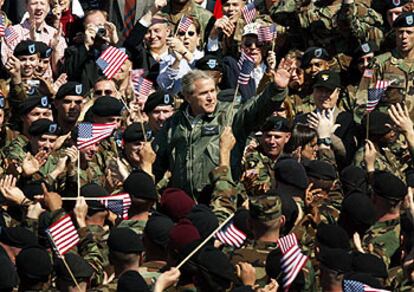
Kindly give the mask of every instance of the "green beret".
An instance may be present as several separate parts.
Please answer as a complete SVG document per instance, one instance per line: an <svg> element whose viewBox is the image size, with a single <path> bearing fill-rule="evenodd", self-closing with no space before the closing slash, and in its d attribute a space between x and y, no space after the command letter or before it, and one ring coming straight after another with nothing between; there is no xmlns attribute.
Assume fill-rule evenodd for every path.
<svg viewBox="0 0 414 292"><path fill-rule="evenodd" d="M392 126L394 123L389 115L385 113L378 111L374 111L369 114L370 115L365 115L361 122L362 127L365 129L367 128L367 119L369 116L369 135L376 135L376 136L380 135L384 135L388 133L391 129L388 125Z"/></svg>
<svg viewBox="0 0 414 292"><path fill-rule="evenodd" d="M264 221L267 221L279 218L282 214L282 203L280 197L272 196L274 197L266 196L255 197L250 199L249 206L250 214L252 218Z"/></svg>
<svg viewBox="0 0 414 292"><path fill-rule="evenodd" d="M123 139L125 143L129 143L141 141L142 142L146 141L145 140L145 135L148 142L151 139L152 133L150 129L145 125L144 126L140 123L132 123L127 127L123 133ZM145 133L143 131L144 129Z"/></svg>
<svg viewBox="0 0 414 292"><path fill-rule="evenodd" d="M263 132L271 131L286 132L291 132L290 126L289 125L289 121L285 118L277 116L270 116L265 122L261 128L262 133Z"/></svg>
<svg viewBox="0 0 414 292"><path fill-rule="evenodd" d="M173 105L174 103L174 99L168 94L162 91L157 91L149 95L148 99L145 104L144 108L144 112L146 113L150 113L151 112L158 106Z"/></svg>
<svg viewBox="0 0 414 292"><path fill-rule="evenodd" d="M144 249L142 241L139 235L131 229L126 227L124 228L116 228L112 229L107 240L107 244L110 250L127 254L136 253L141 253Z"/></svg>
<svg viewBox="0 0 414 292"><path fill-rule="evenodd" d="M414 12L404 12L397 17L393 23L393 27L396 28L409 27L413 27L414 25Z"/></svg>
<svg viewBox="0 0 414 292"><path fill-rule="evenodd" d="M48 119L41 119L34 121L29 128L28 131L31 136L40 136L44 134L53 135L59 136L61 131L60 130L57 124L52 121Z"/></svg>
<svg viewBox="0 0 414 292"><path fill-rule="evenodd" d="M90 109L92 113L98 116L104 117L113 116L121 116L124 109L124 106L122 102L116 98L111 96L103 96L98 98Z"/></svg>
<svg viewBox="0 0 414 292"><path fill-rule="evenodd" d="M69 95L74 96L83 96L86 94L86 90L85 86L81 83L72 81L70 81L60 87L55 97L56 100L59 100L64 98L64 97Z"/></svg>
<svg viewBox="0 0 414 292"><path fill-rule="evenodd" d="M42 59L50 58L52 54L53 50L52 48L47 45L43 42L36 42L36 47L40 57Z"/></svg>
<svg viewBox="0 0 414 292"><path fill-rule="evenodd" d="M330 57L328 53L324 48L318 47L309 47L304 53L301 60L301 66L302 68L306 68L310 63L312 59L320 59L329 61L330 59Z"/></svg>
<svg viewBox="0 0 414 292"><path fill-rule="evenodd" d="M396 176L388 172L384 171L375 171L373 176L372 187L376 195L380 196L389 200L395 201L399 201L403 200L406 195L407 195L408 189L404 182Z"/></svg>
<svg viewBox="0 0 414 292"><path fill-rule="evenodd" d="M29 39L27 40L21 41L15 48L13 54L13 55L17 57L21 56L25 56L37 54L38 52L36 44L37 43Z"/></svg>
<svg viewBox="0 0 414 292"><path fill-rule="evenodd" d="M28 98L21 103L20 103L19 107L19 111L21 115L24 115L28 113L32 110L37 107L49 109L51 109L50 99L46 96L42 96L36 95L34 96L28 97Z"/></svg>
<svg viewBox="0 0 414 292"><path fill-rule="evenodd" d="M315 81L313 85L313 88L321 87L333 90L341 87L341 82L339 73L336 72L331 70L326 70L319 72L315 77Z"/></svg>

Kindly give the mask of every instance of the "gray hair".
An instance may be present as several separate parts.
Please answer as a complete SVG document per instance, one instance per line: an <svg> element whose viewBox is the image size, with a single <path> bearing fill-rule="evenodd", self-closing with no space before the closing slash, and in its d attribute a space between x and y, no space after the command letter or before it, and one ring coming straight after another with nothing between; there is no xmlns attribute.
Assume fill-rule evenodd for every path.
<svg viewBox="0 0 414 292"><path fill-rule="evenodd" d="M209 79L214 81L205 71L199 70L196 69L191 71L185 75L183 77L181 81L182 83L182 93L184 97L186 97L190 96L194 93L195 87L194 83L198 80L203 79Z"/></svg>

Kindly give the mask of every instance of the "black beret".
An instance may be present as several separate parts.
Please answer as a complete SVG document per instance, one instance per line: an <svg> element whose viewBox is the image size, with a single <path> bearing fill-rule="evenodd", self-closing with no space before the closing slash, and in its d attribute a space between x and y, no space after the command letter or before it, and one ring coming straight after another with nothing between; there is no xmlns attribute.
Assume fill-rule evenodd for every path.
<svg viewBox="0 0 414 292"><path fill-rule="evenodd" d="M43 194L43 190L41 185L42 183L45 184L48 190L51 191L51 189L45 181L41 180L35 180L37 181L32 180L26 181L26 180L22 182L22 185L20 185L20 188L23 192L25 196L31 200L33 200L34 196L37 195L41 195Z"/></svg>
<svg viewBox="0 0 414 292"><path fill-rule="evenodd" d="M104 197L109 196L109 192L106 189L99 185L95 183L90 183L81 187L80 192L81 196L88 197ZM88 207L92 210L99 211L103 211L107 209L102 203L97 200L87 200Z"/></svg>
<svg viewBox="0 0 414 292"><path fill-rule="evenodd" d="M373 190L375 194L390 200L395 201L399 201L403 200L406 195L407 195L408 189L404 182L396 176L388 172L384 171L375 171L373 175L372 186Z"/></svg>
<svg viewBox="0 0 414 292"><path fill-rule="evenodd" d="M169 94L164 92L164 91L159 90L149 95L144 107L144 111L145 113L149 113L154 110L157 106L161 106L172 105L174 104L174 100Z"/></svg>
<svg viewBox="0 0 414 292"><path fill-rule="evenodd" d="M59 136L61 133L60 129L57 124L52 121L48 119L40 119L35 121L31 124L31 125L28 130L29 134L34 137L36 136L40 136L45 134L50 135L54 135Z"/></svg>
<svg viewBox="0 0 414 292"><path fill-rule="evenodd" d="M407 186L412 187L414 187L414 169L412 168L410 168L405 171L406 177L406 182Z"/></svg>
<svg viewBox="0 0 414 292"><path fill-rule="evenodd" d="M187 216L187 217L193 224L197 229L202 239L204 239L214 231L219 225L218 220L216 216L208 206L201 204L197 204L193 208Z"/></svg>
<svg viewBox="0 0 414 292"><path fill-rule="evenodd" d="M340 180L342 184L345 194L346 195L354 190L366 191L367 189L367 185L368 185L366 172L362 168L352 165L346 167L341 171L340 176Z"/></svg>
<svg viewBox="0 0 414 292"><path fill-rule="evenodd" d="M376 211L373 204L371 200L365 193L354 191L347 196L342 202L341 215L346 214L348 218L357 224L362 224L366 226L370 226L375 223L376 219Z"/></svg>
<svg viewBox="0 0 414 292"><path fill-rule="evenodd" d="M325 60L330 60L330 57L328 53L324 48L316 47L310 47L304 52L301 61L301 66L302 68L306 68L309 64L311 60L315 58Z"/></svg>
<svg viewBox="0 0 414 292"><path fill-rule="evenodd" d="M38 52L41 59L43 59L51 57L53 50L52 48L47 45L43 42L36 42L36 47Z"/></svg>
<svg viewBox="0 0 414 292"><path fill-rule="evenodd" d="M32 110L37 107L50 109L51 108L51 104L49 99L48 96L42 96L36 95L34 96L30 96L19 105L19 110L20 114L24 115L31 111Z"/></svg>
<svg viewBox="0 0 414 292"><path fill-rule="evenodd" d="M60 100L58 99L63 99L64 97L69 95L72 96L83 96L86 94L86 90L85 86L81 83L72 81L69 81L61 86L56 94L55 99Z"/></svg>
<svg viewBox="0 0 414 292"><path fill-rule="evenodd" d="M365 115L361 122L361 126L365 129L367 128L367 120L369 116L369 135L384 135L388 133L391 129L388 125L392 126L395 124L394 123L389 115L385 113L378 111L372 111L369 115Z"/></svg>
<svg viewBox="0 0 414 292"><path fill-rule="evenodd" d="M0 97L0 109L4 109L6 105L5 98L2 94L1 92Z"/></svg>
<svg viewBox="0 0 414 292"><path fill-rule="evenodd" d="M354 52L353 57L356 59L358 59L365 55L369 54L370 53L374 53L378 51L379 49L375 43L370 41L365 43L360 44Z"/></svg>
<svg viewBox="0 0 414 292"><path fill-rule="evenodd" d="M321 223L317 228L316 238L319 243L324 246L331 248L340 248L346 250L350 250L351 247L349 241L349 237L347 233L343 228L338 225L334 224L325 224Z"/></svg>
<svg viewBox="0 0 414 292"><path fill-rule="evenodd" d="M139 235L130 228L123 227L121 228L116 228L112 229L107 240L107 244L110 250L127 254L132 253L141 253L144 249L142 241Z"/></svg>
<svg viewBox="0 0 414 292"><path fill-rule="evenodd" d="M234 98L235 92L235 90L233 89L223 89L225 90L220 90L217 97L219 101L230 102L232 102Z"/></svg>
<svg viewBox="0 0 414 292"><path fill-rule="evenodd" d="M136 170L130 173L130 174L124 182L123 187L125 192L129 193L132 198L139 198L149 200L157 200L157 194L155 184L153 178L148 174L144 171L140 170Z"/></svg>
<svg viewBox="0 0 414 292"><path fill-rule="evenodd" d="M13 55L17 57L21 56L25 56L30 55L37 54L38 52L36 44L37 43L29 39L28 40L24 40L22 41L18 44L17 45L14 50Z"/></svg>
<svg viewBox="0 0 414 292"><path fill-rule="evenodd" d="M272 193L278 194L277 195L281 198L282 206L282 214L285 216L286 220L283 230L285 232L289 232L294 225L299 214L299 211L298 206L291 195L286 193L281 193L279 194L275 191L270 190L266 195L268 196L273 194Z"/></svg>
<svg viewBox="0 0 414 292"><path fill-rule="evenodd" d="M275 177L277 181L277 187L276 191L280 194L288 194L296 196L304 194L305 190L308 185L308 179L305 168L300 163L293 159L282 159L277 162L274 169L275 173Z"/></svg>
<svg viewBox="0 0 414 292"><path fill-rule="evenodd" d="M124 106L122 102L116 98L111 96L103 96L98 98L90 109L92 113L98 116L106 117L111 116L121 116L124 108Z"/></svg>
<svg viewBox="0 0 414 292"><path fill-rule="evenodd" d="M147 292L151 291L145 281L143 277L137 271L129 270L122 274L119 278L117 282L117 291L120 292L134 292L138 291Z"/></svg>
<svg viewBox="0 0 414 292"><path fill-rule="evenodd" d="M16 265L18 274L27 278L34 280L43 282L47 282L51 273L53 268L50 257L46 249L42 247L38 246L33 246L22 249L20 253L16 256Z"/></svg>
<svg viewBox="0 0 414 292"><path fill-rule="evenodd" d="M234 267L233 266L226 255L221 251L211 246L207 246L198 256L197 263L208 272L208 274L223 281L223 280L227 282L232 282L236 280L235 275Z"/></svg>
<svg viewBox="0 0 414 292"><path fill-rule="evenodd" d="M78 255L73 253L68 253L64 256L66 261L66 262L74 276L77 281L80 282L88 280L92 276L94 271L88 262ZM54 267L56 272L56 276L61 280L74 284L72 278L67 269L62 259L58 258L55 262L55 266Z"/></svg>
<svg viewBox="0 0 414 292"><path fill-rule="evenodd" d="M413 27L414 25L414 12L404 12L397 17L393 23L393 27L395 28L408 27Z"/></svg>
<svg viewBox="0 0 414 292"><path fill-rule="evenodd" d="M325 70L320 72L315 76L313 87L314 88L321 87L333 90L341 87L341 82L339 73L336 72L331 70Z"/></svg>
<svg viewBox="0 0 414 292"><path fill-rule="evenodd" d="M13 288L18 286L18 278L14 264L13 264L8 256L4 250L0 247L1 252L0 255L0 291L13 291Z"/></svg>
<svg viewBox="0 0 414 292"><path fill-rule="evenodd" d="M223 63L221 58L215 55L212 54L206 55L202 58L197 61L195 67L200 70L215 71L222 71L223 69Z"/></svg>
<svg viewBox="0 0 414 292"><path fill-rule="evenodd" d="M38 244L38 240L35 234L24 227L18 226L15 227L0 227L0 242L10 246L21 248L28 246L34 245Z"/></svg>
<svg viewBox="0 0 414 292"><path fill-rule="evenodd" d="M286 132L290 132L291 130L289 125L289 121L285 118L277 116L272 116L267 119L266 120L261 128L261 131L265 132L266 131L271 131Z"/></svg>
<svg viewBox="0 0 414 292"><path fill-rule="evenodd" d="M317 179L330 180L335 180L337 177L336 168L327 162L318 160L312 160L305 164L305 167L308 177L312 177Z"/></svg>
<svg viewBox="0 0 414 292"><path fill-rule="evenodd" d="M350 272L352 269L352 258L350 254L346 250L338 248L330 248L321 246L319 254L317 256L317 260L325 266L330 269L341 273Z"/></svg>
<svg viewBox="0 0 414 292"><path fill-rule="evenodd" d="M408 0L385 0L385 9L387 10L403 6L404 5L410 1Z"/></svg>
<svg viewBox="0 0 414 292"><path fill-rule="evenodd" d="M147 222L144 229L144 236L155 244L166 248L168 244L169 238L169 233L173 227L174 223L169 217L158 212L152 213Z"/></svg>
<svg viewBox="0 0 414 292"><path fill-rule="evenodd" d="M366 253L354 252L352 256L352 261L353 271L361 273L366 273L371 275L377 278L387 278L388 276L387 268L383 260L375 255Z"/></svg>
<svg viewBox="0 0 414 292"><path fill-rule="evenodd" d="M152 136L152 133L150 129L147 125L143 125L140 123L135 122L131 124L124 130L123 135L123 139L125 143L129 143L136 142L141 141L139 142L144 142L146 136L146 141L150 140ZM144 128L145 134L143 131L143 126Z"/></svg>

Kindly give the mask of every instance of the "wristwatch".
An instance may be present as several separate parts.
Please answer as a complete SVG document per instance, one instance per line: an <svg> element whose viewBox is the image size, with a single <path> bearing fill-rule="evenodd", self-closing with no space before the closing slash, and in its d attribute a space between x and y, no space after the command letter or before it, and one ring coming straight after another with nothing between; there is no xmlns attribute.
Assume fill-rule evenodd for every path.
<svg viewBox="0 0 414 292"><path fill-rule="evenodd" d="M332 141L330 137L325 137L327 138L318 138L317 143L319 144L317 145L323 144L327 146L331 146L332 145Z"/></svg>

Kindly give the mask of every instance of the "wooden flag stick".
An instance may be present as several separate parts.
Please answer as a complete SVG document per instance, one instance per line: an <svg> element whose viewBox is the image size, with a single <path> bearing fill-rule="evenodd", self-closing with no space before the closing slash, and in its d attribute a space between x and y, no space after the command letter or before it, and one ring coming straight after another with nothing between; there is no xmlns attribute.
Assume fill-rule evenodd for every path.
<svg viewBox="0 0 414 292"><path fill-rule="evenodd" d="M71 277L77 288L80 292L82 291L76 279L73 274L73 273L70 268L66 261L64 256L61 256L61 258L65 266Z"/></svg>
<svg viewBox="0 0 414 292"><path fill-rule="evenodd" d="M366 140L369 140L369 132L370 116L370 112L367 113L367 117L366 132Z"/></svg>
<svg viewBox="0 0 414 292"><path fill-rule="evenodd" d="M177 29L175 32L174 37L175 38L176 38L179 31L179 27L184 16L185 15L182 15L178 24Z"/></svg>
<svg viewBox="0 0 414 292"><path fill-rule="evenodd" d="M147 137L146 133L143 119L142 114L140 109L138 112L138 114L140 121L141 129L144 135L144 142L147 142ZM130 76L130 86L131 86L134 93L134 98L137 98L137 94L136 96L135 91L134 85ZM131 115L131 111L129 110L128 110L130 115Z"/></svg>
<svg viewBox="0 0 414 292"><path fill-rule="evenodd" d="M103 200L103 198L101 197L85 197L84 199L87 201L92 201ZM77 197L62 197L62 201L76 201L77 199ZM104 200L120 200L119 198L115 198L105 197Z"/></svg>
<svg viewBox="0 0 414 292"><path fill-rule="evenodd" d="M180 263L176 268L178 269L184 265L190 258L206 244L218 231L222 228L234 217L235 213L233 213L220 225L201 243L183 260Z"/></svg>
<svg viewBox="0 0 414 292"><path fill-rule="evenodd" d="M77 151L78 158L77 165L77 195L79 198L80 194L81 183L80 180L80 162L81 158L79 148Z"/></svg>

